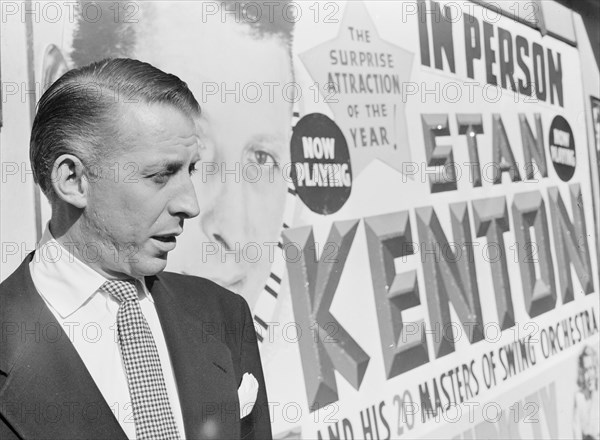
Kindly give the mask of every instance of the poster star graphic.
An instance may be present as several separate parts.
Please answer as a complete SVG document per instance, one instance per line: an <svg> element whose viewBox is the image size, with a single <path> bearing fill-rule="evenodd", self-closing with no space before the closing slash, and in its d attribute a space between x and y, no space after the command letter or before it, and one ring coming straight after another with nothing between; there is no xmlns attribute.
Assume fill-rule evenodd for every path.
<svg viewBox="0 0 600 440"><path fill-rule="evenodd" d="M344 14L338 37L300 54L300 58L315 82L325 86L320 86L321 92L329 97L328 103L334 114L335 120L342 130L347 140L354 175L358 176L371 161L377 159L402 172L402 163L411 160L402 90L404 82L409 81L414 57L413 53L380 38L376 27L363 2L349 2Z"/></svg>

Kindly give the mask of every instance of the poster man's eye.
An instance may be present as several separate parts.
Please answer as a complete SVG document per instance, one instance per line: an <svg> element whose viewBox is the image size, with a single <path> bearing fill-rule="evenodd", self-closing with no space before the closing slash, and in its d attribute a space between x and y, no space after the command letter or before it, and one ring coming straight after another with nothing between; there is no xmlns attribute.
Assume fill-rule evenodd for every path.
<svg viewBox="0 0 600 440"><path fill-rule="evenodd" d="M265 165L276 164L276 161L272 155L262 150L258 150L254 151L254 161L259 164L261 165Z"/></svg>

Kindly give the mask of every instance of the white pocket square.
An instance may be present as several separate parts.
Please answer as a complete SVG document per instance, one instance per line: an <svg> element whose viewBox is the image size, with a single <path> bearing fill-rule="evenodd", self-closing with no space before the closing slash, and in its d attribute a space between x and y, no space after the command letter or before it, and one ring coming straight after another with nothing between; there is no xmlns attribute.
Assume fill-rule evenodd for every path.
<svg viewBox="0 0 600 440"><path fill-rule="evenodd" d="M238 389L238 394L240 406L240 418L243 418L249 414L250 414L256 401L259 386L258 382L254 376L249 373L245 373L243 376L241 385Z"/></svg>

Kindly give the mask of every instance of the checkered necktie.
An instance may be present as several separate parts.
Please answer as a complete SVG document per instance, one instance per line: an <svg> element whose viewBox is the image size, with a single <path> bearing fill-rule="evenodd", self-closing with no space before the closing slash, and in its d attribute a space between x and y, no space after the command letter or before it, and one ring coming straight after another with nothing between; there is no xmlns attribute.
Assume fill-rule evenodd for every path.
<svg viewBox="0 0 600 440"><path fill-rule="evenodd" d="M137 289L133 281L106 281L102 288L115 298L120 304L117 316L118 338L123 361L125 366L132 405L137 439L179 439L178 431L169 401L157 348L149 326L143 314L139 303Z"/></svg>

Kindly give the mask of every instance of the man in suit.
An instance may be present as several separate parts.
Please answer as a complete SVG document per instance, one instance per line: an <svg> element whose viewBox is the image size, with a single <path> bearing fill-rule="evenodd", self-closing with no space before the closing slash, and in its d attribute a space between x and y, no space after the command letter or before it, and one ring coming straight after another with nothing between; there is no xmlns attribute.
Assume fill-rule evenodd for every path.
<svg viewBox="0 0 600 440"><path fill-rule="evenodd" d="M186 220L200 214L191 176L200 157L200 140L197 132L200 107L185 82L150 65L131 59L109 59L67 72L46 91L40 100L31 135L30 156L35 178L52 205L52 216L39 246L0 287L0 436L4 438L271 438L266 390L251 315L244 299L205 279L162 272ZM258 393L241 409L237 390L247 372L253 377L249 384L258 384Z"/></svg>

